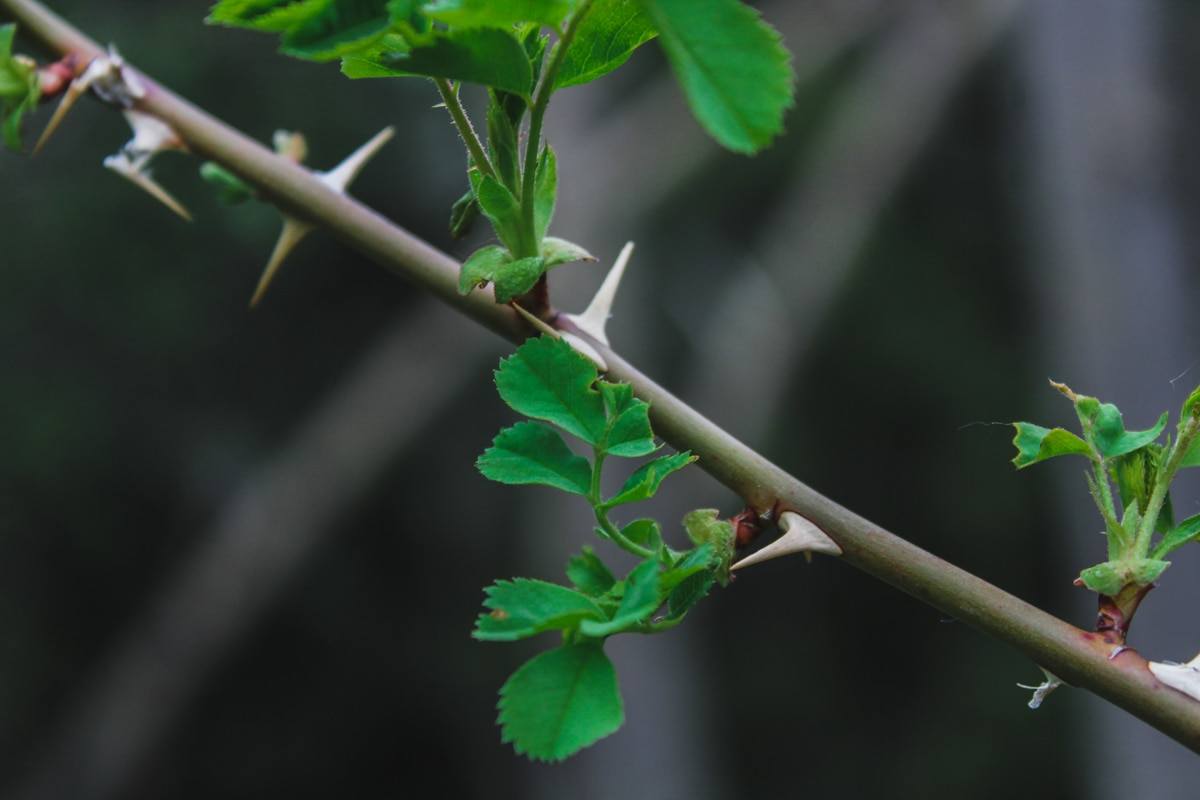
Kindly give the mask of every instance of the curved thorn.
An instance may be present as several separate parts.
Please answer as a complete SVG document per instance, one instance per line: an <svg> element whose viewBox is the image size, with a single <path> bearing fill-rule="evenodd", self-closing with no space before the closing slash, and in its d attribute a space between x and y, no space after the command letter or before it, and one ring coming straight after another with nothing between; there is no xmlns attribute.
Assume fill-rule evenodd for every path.
<svg viewBox="0 0 1200 800"><path fill-rule="evenodd" d="M284 224L265 269L260 278L249 304L251 308L255 307L261 300L287 257L313 228L310 224L301 222L295 218L284 216Z"/></svg>
<svg viewBox="0 0 1200 800"><path fill-rule="evenodd" d="M615 296L634 249L634 242L628 242L623 248L613 266L585 311L578 315L567 315L578 328L608 347L609 343L606 334L606 324L611 315L611 311Z"/></svg>
<svg viewBox="0 0 1200 800"><path fill-rule="evenodd" d="M119 174L150 195L186 221L191 222L192 217L189 211L177 200L159 184L138 167L142 166L132 161L123 153L104 158L103 166Z"/></svg>
<svg viewBox="0 0 1200 800"><path fill-rule="evenodd" d="M796 553L803 553L809 558L812 552L836 556L843 554L841 548L812 522L792 511L785 511L780 515L779 526L784 533L781 537L731 566L731 571Z"/></svg>
<svg viewBox="0 0 1200 800"><path fill-rule="evenodd" d="M316 173L317 177L329 187L340 193L344 193L350 184L360 173L365 166L394 135L395 131L393 127L389 126L382 130L348 156L338 165L329 171L321 173Z"/></svg>

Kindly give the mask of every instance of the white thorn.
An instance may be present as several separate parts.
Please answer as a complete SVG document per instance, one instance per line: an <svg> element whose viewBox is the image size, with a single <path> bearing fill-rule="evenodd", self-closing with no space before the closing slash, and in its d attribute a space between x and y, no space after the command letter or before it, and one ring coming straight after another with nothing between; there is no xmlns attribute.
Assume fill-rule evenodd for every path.
<svg viewBox="0 0 1200 800"><path fill-rule="evenodd" d="M350 184L358 175L365 166L394 135L394 129L390 126L382 130L371 139L357 149L338 165L329 171L315 173L318 178L333 190L343 194Z"/></svg>
<svg viewBox="0 0 1200 800"><path fill-rule="evenodd" d="M608 347L609 343L606 334L606 324L610 317L615 296L634 249L634 242L628 242L621 251L615 263L585 311L578 315L567 315L580 330Z"/></svg>
<svg viewBox="0 0 1200 800"><path fill-rule="evenodd" d="M117 173L148 193L186 221L191 221L192 217L186 208L159 184L155 181L145 169L148 158L130 159L126 152L122 151L115 155L106 157L102 163L105 167Z"/></svg>
<svg viewBox="0 0 1200 800"><path fill-rule="evenodd" d="M731 571L796 553L803 553L810 558L810 553L820 553L839 557L842 553L841 548L812 522L794 512L787 511L782 513L778 524L783 533L778 539L743 559L732 565Z"/></svg>
<svg viewBox="0 0 1200 800"><path fill-rule="evenodd" d="M1048 695L1060 686L1064 685L1063 681L1043 667L1039 667L1045 676L1045 680L1041 684L1034 686L1018 683L1017 687L1033 691L1033 695L1028 703L1028 707L1034 710L1038 709Z"/></svg>
<svg viewBox="0 0 1200 800"><path fill-rule="evenodd" d="M134 110L127 110L123 113L134 134L133 138L124 146L125 150L136 155L145 154L150 155L167 150L182 150L187 148L182 139L174 129L157 117Z"/></svg>
<svg viewBox="0 0 1200 800"><path fill-rule="evenodd" d="M85 72L74 79L64 92L63 96L35 145L32 151L32 155L37 155L45 146L67 115L77 102L86 92L94 77L91 66Z"/></svg>
<svg viewBox="0 0 1200 800"><path fill-rule="evenodd" d="M287 257L314 227L310 224L302 222L285 214L283 226L267 265L262 274L250 302L250 307L255 307L261 300Z"/></svg>
<svg viewBox="0 0 1200 800"><path fill-rule="evenodd" d="M1200 700L1200 654L1190 662L1186 664L1179 664L1159 662L1149 662L1148 666L1151 672L1160 682L1185 694L1196 700Z"/></svg>

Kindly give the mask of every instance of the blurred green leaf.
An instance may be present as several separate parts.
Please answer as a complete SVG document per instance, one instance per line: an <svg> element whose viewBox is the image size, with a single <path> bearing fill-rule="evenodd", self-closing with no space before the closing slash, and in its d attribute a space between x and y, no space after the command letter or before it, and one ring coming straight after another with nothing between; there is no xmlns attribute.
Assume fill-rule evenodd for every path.
<svg viewBox="0 0 1200 800"><path fill-rule="evenodd" d="M40 81L36 67L29 61L13 56L12 50L16 31L16 24L0 25L0 121L5 145L15 151L20 151L22 147L20 128L25 114L35 109L40 97Z"/></svg>
<svg viewBox="0 0 1200 800"><path fill-rule="evenodd" d="M731 566L736 544L736 536L732 524L727 520L720 519L719 511L715 509L698 509L687 513L682 521L690 539L698 546L707 545L711 546L714 560L714 570L717 581L723 586L728 585Z"/></svg>
<svg viewBox="0 0 1200 800"><path fill-rule="evenodd" d="M516 752L538 760L559 761L617 730L623 722L623 710L614 669L598 642L564 646L541 654L530 660L511 676L500 691L499 714L503 741L512 743Z"/></svg>
<svg viewBox="0 0 1200 800"><path fill-rule="evenodd" d="M430 32L405 52L382 53L374 59L379 68L392 70L395 76L422 75L476 83L504 90L527 98L532 90L532 71L528 57L520 41L509 31L490 28Z"/></svg>
<svg viewBox="0 0 1200 800"><path fill-rule="evenodd" d="M329 0L320 11L307 17L303 22L288 28L282 37L281 52L292 57L316 61L330 61L349 55L368 46L386 32L391 22L387 0Z"/></svg>
<svg viewBox="0 0 1200 800"><path fill-rule="evenodd" d="M200 174L205 181L214 186L217 191L219 201L226 205L236 205L251 199L254 195L254 190L234 174L215 162L209 161L201 165Z"/></svg>
<svg viewBox="0 0 1200 800"><path fill-rule="evenodd" d="M616 581L612 573L600 558L596 555L591 547L585 546L580 554L570 559L566 571L568 579L581 591L595 598L611 590Z"/></svg>
<svg viewBox="0 0 1200 800"><path fill-rule="evenodd" d="M453 239L457 240L466 236L480 212L479 206L472 189L468 191L453 204L450 215L449 230Z"/></svg>
<svg viewBox="0 0 1200 800"><path fill-rule="evenodd" d="M662 546L663 542L661 528L657 521L650 519L638 519L629 523L621 529L622 535L637 545L657 552Z"/></svg>
<svg viewBox="0 0 1200 800"><path fill-rule="evenodd" d="M757 11L737 0L639 0L658 33L663 47L697 119L718 142L734 151L749 154L762 149L783 131L783 114L792 104L794 76L790 66L790 57L777 31L762 20Z"/></svg>
<svg viewBox="0 0 1200 800"><path fill-rule="evenodd" d="M495 439L492 446L479 457L475 465L483 475L494 481L512 485L535 484L545 485L584 496L590 491L591 466L588 460L572 453L558 433L536 422L521 422L500 432Z"/></svg>
<svg viewBox="0 0 1200 800"><path fill-rule="evenodd" d="M523 22L534 22L549 26L558 26L571 11L575 0L464 0L438 0L424 6L422 10L427 17L460 28L482 27L509 28Z"/></svg>

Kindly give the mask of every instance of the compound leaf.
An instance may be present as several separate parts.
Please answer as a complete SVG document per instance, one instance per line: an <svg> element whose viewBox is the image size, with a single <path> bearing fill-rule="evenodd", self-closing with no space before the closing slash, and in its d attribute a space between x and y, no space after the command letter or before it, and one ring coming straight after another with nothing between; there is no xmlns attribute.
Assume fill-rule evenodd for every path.
<svg viewBox="0 0 1200 800"><path fill-rule="evenodd" d="M595 642L563 646L536 656L515 672L500 690L499 722L502 727L502 741L512 743L516 752L537 760L558 761L616 731L623 722L623 710L614 668L599 644Z"/></svg>
<svg viewBox="0 0 1200 800"><path fill-rule="evenodd" d="M787 52L777 31L763 21L755 10L738 0L639 0L660 36L660 41L697 119L719 143L736 152L751 154L768 145L782 130L783 114L792 104L793 76Z"/></svg>
<svg viewBox="0 0 1200 800"><path fill-rule="evenodd" d="M588 460L572 453L558 433L540 424L532 422L520 422L500 432L496 437L492 446L479 457L475 465L483 475L494 481L512 485L538 484L585 496L590 492L591 466Z"/></svg>

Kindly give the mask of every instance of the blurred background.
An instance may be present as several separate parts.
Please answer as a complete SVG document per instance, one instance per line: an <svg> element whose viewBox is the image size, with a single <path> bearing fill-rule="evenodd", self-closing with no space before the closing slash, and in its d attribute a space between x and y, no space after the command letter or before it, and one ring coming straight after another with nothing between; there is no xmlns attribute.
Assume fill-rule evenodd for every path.
<svg viewBox="0 0 1200 800"><path fill-rule="evenodd" d="M155 175L196 213L189 227L99 165L129 137L123 119L89 100L37 159L0 153L0 796L20 799L404 796L559 798L902 797L1045 798L1194 797L1200 762L1180 746L1088 693L1062 688L1036 713L1024 705L1041 672L1017 652L832 559L778 561L750 570L667 636L612 641L628 717L624 729L562 765L529 764L500 743L494 708L498 685L545 642L481 645L468 637L486 583L516 574L561 580L566 558L591 538L586 508L545 489L500 487L479 476L472 461L512 417L491 388L491 370L508 346L319 232L301 245L258 310L245 307L280 225L269 206L221 207L185 156L161 156ZM1070 585L1078 570L1103 558L1103 542L1077 464L1054 462L1017 474L1004 421L1071 424L1072 410L1045 385L1048 375L1120 405L1131 427L1146 427L1200 381L1196 314L1200 163L1190 151L1200 131L1200 5L1182 0L775 0L758 4L793 50L800 91L783 140L753 160L722 152L694 123L654 46L609 79L560 94L547 123L563 177L555 233L588 246L602 264L555 271L551 289L560 308L580 309L625 241L639 244L609 330L615 346L640 367L806 482L919 545L1080 626L1093 622L1093 596ZM369 206L459 257L484 240L449 241L447 210L465 188L462 151L426 81L345 81L336 69L277 57L271 38L203 26L207 3L57 1L55 9L179 93L264 142L278 127L306 133L312 166L326 169L386 124L399 133L352 189ZM1199 647L1200 553L1183 552L1141 610L1130 641L1153 660L1188 660ZM645 508L669 525L697 505L738 511L737 497L694 469ZM1174 502L1179 517L1200 511L1198 476L1183 474Z"/></svg>

